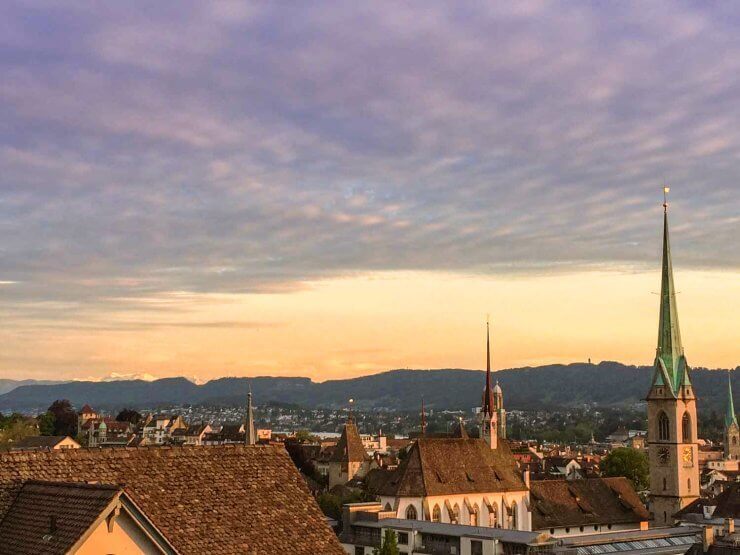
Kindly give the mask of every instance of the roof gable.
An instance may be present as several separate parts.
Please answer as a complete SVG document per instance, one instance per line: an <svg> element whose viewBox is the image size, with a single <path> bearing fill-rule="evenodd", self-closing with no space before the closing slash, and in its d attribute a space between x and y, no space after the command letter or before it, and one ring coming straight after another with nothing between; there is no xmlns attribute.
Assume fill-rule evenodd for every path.
<svg viewBox="0 0 740 555"><path fill-rule="evenodd" d="M351 418L345 424L342 434L333 452L330 460L334 462L361 462L370 459L364 447L355 423Z"/></svg>

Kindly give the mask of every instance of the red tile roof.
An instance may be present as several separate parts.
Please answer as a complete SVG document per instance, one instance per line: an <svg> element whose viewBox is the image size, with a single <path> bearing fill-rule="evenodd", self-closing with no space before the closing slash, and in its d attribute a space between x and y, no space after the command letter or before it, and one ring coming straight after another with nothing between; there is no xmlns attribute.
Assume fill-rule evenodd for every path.
<svg viewBox="0 0 740 555"><path fill-rule="evenodd" d="M360 436L356 426L353 420L348 420L344 427L342 434L338 442L331 455L330 460L336 462L362 462L370 459L364 447Z"/></svg>
<svg viewBox="0 0 740 555"><path fill-rule="evenodd" d="M254 446L230 445L218 446L60 450L47 452L21 452L0 455L0 517L5 515L25 481L32 479L54 481L91 481L124 486L127 494L180 553L223 555L237 553L261 554L284 553L312 555L318 553L340 555L344 552L300 475L282 446Z"/></svg>

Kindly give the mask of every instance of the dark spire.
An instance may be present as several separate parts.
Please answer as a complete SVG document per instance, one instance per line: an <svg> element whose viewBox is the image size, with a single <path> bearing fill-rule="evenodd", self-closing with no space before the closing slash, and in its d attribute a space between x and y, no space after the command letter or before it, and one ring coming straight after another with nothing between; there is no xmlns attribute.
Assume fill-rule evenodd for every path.
<svg viewBox="0 0 740 555"><path fill-rule="evenodd" d="M493 393L491 382L491 367L490 344L490 325L487 319L486 338L487 356L486 379L483 396L481 412L486 416L492 415L494 410Z"/></svg>
<svg viewBox="0 0 740 555"><path fill-rule="evenodd" d="M247 399L247 413L245 427L245 445L256 445L256 436L254 424L253 408L252 403L252 396L251 385L250 383Z"/></svg>
<svg viewBox="0 0 740 555"><path fill-rule="evenodd" d="M679 326L675 287L673 278L671 250L670 245L668 219L668 205L666 196L663 201L664 213L662 267L662 278L660 298L660 310L658 340L656 356L656 365L660 365L664 369L670 383L668 384L675 394L682 385L689 385L688 369L684 355ZM664 195L670 190L665 186Z"/></svg>
<svg viewBox="0 0 740 555"><path fill-rule="evenodd" d="M728 429L734 424L737 427L738 423L734 407L734 406L731 377L731 374L728 370L728 394L726 410L725 421L725 428Z"/></svg>

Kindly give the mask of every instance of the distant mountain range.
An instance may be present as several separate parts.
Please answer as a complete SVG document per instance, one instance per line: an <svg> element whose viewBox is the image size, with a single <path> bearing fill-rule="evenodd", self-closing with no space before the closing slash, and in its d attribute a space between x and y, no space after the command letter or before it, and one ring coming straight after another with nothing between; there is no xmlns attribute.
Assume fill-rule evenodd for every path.
<svg viewBox="0 0 740 555"><path fill-rule="evenodd" d="M382 408L416 410L423 394L427 407L437 409L467 409L479 405L484 379L483 371L455 369L437 370L394 370L364 377L315 383L308 378L265 377L247 378L222 378L198 385L184 378L169 378L152 381L124 380L109 382L78 382L20 385L0 396L0 410L42 411L57 399L69 399L76 408L88 403L97 408L112 410L125 407L142 408L169 405L198 404L234 405L243 404L250 384L257 405L274 402L295 404L305 407L343 407L351 397L359 409ZM629 366L614 362L603 362L598 364L581 363L512 369L495 372L494 379L499 381L504 391L505 406L509 409L562 408L581 406L589 402L598 406L628 406L642 401L647 392L653 368ZM701 410L723 410L727 391L727 373L715 370L697 369L691 375ZM736 378L736 395L740 400L740 384Z"/></svg>

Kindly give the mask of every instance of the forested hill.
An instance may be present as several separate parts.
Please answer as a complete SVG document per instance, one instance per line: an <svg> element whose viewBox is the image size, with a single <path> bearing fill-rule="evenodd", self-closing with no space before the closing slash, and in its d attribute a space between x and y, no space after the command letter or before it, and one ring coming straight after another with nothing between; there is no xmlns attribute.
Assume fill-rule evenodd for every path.
<svg viewBox="0 0 740 555"><path fill-rule="evenodd" d="M354 398L358 408L386 408L415 410L423 394L427 407L437 409L468 409L479 404L484 380L484 372L471 370L444 369L440 370L395 370L363 377L317 383L305 378L262 377L254 378L220 378L198 386L184 378L168 378L150 382L139 380L107 382L75 382L47 385L24 385L0 396L0 411L45 409L55 399L69 399L77 408L86 403L99 407L112 409L127 406L142 408L168 404L242 404L250 383L257 405L273 402L295 404L305 407L344 407L349 398ZM582 363L502 370L493 374L504 390L505 404L508 409L522 409L572 407L590 403L600 406L628 406L642 400L646 394L652 372L652 368L629 366L614 362L603 362L596 365ZM723 410L727 389L727 372L699 369L691 373L701 411ZM740 376L737 377L735 394L740 400Z"/></svg>

